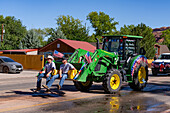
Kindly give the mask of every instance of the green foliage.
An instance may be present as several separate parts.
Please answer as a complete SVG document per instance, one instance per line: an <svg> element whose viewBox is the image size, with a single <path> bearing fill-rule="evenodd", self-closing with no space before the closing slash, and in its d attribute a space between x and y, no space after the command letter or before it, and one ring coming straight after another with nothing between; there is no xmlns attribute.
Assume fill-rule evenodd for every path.
<svg viewBox="0 0 170 113"><path fill-rule="evenodd" d="M108 15L103 12L98 12L100 13L94 12L92 12L88 14L87 19L88 20L89 20L92 25L93 29L94 27L95 35L98 36L102 36L104 34L111 34L116 31L116 25L118 25L118 22L114 21L114 18L109 17L109 15Z"/></svg>
<svg viewBox="0 0 170 113"><path fill-rule="evenodd" d="M48 29L46 27L46 32L49 37L48 40L47 44L48 43L49 43L59 38L62 39L66 39L66 38L63 33L59 28L57 30L53 29L54 28Z"/></svg>
<svg viewBox="0 0 170 113"><path fill-rule="evenodd" d="M44 37L45 38L47 33L46 33L45 29L39 29L41 28L37 29L33 29L34 31L34 33L35 31L38 36L38 40L39 39L42 46L45 46L47 43L47 41L44 41Z"/></svg>
<svg viewBox="0 0 170 113"><path fill-rule="evenodd" d="M63 32L67 39L73 40L86 41L88 40L88 37L87 39L89 30L90 29L86 28L86 26L81 23L83 22L78 19L75 19L71 16L67 15L67 16L62 15L60 16L56 19L58 27L59 28L60 28L62 32Z"/></svg>
<svg viewBox="0 0 170 113"><path fill-rule="evenodd" d="M40 40L38 37L38 36L37 32L33 29L32 29L28 31L26 36L27 37L23 38L22 43L23 47L21 48L26 49L30 49L42 47Z"/></svg>
<svg viewBox="0 0 170 113"><path fill-rule="evenodd" d="M151 27L144 25L146 24L141 23L141 24L136 25L138 26L130 25L127 26L125 24L124 27L121 27L120 32L120 34L125 35L130 35L143 36L143 38L141 42L140 43L140 44L142 48L143 46L146 51L146 57L150 58L154 57L155 53L154 45L156 42L154 36L152 32L152 28L149 28Z"/></svg>
<svg viewBox="0 0 170 113"><path fill-rule="evenodd" d="M12 49L19 49L20 41L21 41L23 37L25 37L27 31L25 26L23 26L21 21L18 18L18 21L15 17L11 16L8 16L4 18L3 15L0 15L0 26L1 26L2 22L4 25L5 32L4 37L4 39L2 43L1 44L0 50L1 48L1 50ZM2 29L3 28L0 27L0 34Z"/></svg>
<svg viewBox="0 0 170 113"><path fill-rule="evenodd" d="M164 40L162 44L165 45L167 45L170 50L170 29L166 29L168 30L163 31L161 37L162 38L164 38Z"/></svg>

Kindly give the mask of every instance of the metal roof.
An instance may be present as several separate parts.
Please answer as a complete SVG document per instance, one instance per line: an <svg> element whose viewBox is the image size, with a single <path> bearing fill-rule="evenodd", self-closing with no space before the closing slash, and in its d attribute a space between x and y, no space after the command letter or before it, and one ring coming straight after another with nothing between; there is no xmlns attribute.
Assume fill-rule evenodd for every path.
<svg viewBox="0 0 170 113"><path fill-rule="evenodd" d="M2 52L27 52L25 53L33 51L38 51L38 49L19 49L17 50L2 50Z"/></svg>
<svg viewBox="0 0 170 113"><path fill-rule="evenodd" d="M89 43L84 41L69 40L65 39L58 39L54 40L54 41L39 49L39 51L41 51L51 45L58 41L60 41L75 49L79 49L80 48L88 51L93 52L96 50L96 47Z"/></svg>

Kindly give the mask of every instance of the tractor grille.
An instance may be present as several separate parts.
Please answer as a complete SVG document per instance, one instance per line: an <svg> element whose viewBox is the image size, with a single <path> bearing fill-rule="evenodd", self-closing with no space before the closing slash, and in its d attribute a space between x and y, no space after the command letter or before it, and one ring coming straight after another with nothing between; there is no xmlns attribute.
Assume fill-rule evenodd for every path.
<svg viewBox="0 0 170 113"><path fill-rule="evenodd" d="M20 65L16 65L17 68L22 68L22 66Z"/></svg>

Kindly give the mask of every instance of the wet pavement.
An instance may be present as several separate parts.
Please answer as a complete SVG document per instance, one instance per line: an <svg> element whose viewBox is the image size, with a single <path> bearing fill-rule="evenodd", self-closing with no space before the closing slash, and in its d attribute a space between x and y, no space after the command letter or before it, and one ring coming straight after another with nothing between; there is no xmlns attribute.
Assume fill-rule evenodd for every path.
<svg viewBox="0 0 170 113"><path fill-rule="evenodd" d="M9 76L6 78L1 78L1 73L0 76L1 81L0 83L2 87L0 89L0 112L11 113L57 113L55 112L62 113L170 113L170 75L149 76L149 80L147 86L144 90L140 91L134 91L129 87L127 83L123 83L122 89L118 93L114 94L105 94L101 83L94 83L89 92L80 92L76 90L74 86L72 81L65 81L64 85L61 91L65 93L64 95L59 95L58 93L54 94L48 93L44 93L44 89L39 93L33 93L30 89L34 87L36 79L29 75L23 73L24 77L22 75L16 76L18 75L10 75L14 78L8 80ZM53 86L52 85L52 90L55 92L57 80ZM8 81L9 85L3 84Z"/></svg>
<svg viewBox="0 0 170 113"><path fill-rule="evenodd" d="M141 95L141 92L129 91L131 92L126 92L122 91L125 90L127 91L127 88L121 90L119 94L106 95L102 96L85 99L78 100L69 102L59 103L48 105L44 106L40 108L39 109L40 112L56 112L75 113L79 112L84 113L109 113L107 112L114 113L159 113L164 112L169 113L166 110L170 109L170 107L163 102L159 101L154 98L150 97L145 97ZM35 111L34 111L35 113L37 112Z"/></svg>

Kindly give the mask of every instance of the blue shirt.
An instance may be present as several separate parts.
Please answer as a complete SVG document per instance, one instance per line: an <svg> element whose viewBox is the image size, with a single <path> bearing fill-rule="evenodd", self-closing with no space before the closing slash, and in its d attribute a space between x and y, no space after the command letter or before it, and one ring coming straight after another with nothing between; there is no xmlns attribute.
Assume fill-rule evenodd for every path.
<svg viewBox="0 0 170 113"><path fill-rule="evenodd" d="M55 63L53 62L49 63L48 63L45 65L46 73L49 73L52 69L56 69Z"/></svg>

